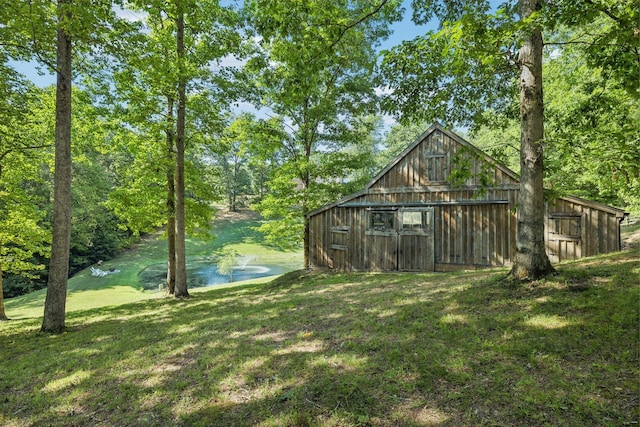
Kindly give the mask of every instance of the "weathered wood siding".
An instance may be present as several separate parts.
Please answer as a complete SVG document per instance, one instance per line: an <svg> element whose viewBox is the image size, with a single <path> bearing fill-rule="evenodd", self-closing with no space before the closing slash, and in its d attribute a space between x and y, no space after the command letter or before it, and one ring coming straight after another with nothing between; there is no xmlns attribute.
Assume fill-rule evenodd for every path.
<svg viewBox="0 0 640 427"><path fill-rule="evenodd" d="M511 265L514 256L517 223L515 214L519 183L513 172L497 164L462 139L436 126L427 132L373 179L362 192L309 215L310 233L310 259L312 267L351 271L381 271L396 270L413 271L444 270ZM609 252L620 249L619 226L623 211L573 198L562 198L548 203L545 225L547 251L552 262ZM423 212L423 227L415 230L404 223L404 212ZM371 213L376 213L386 227L373 229ZM448 180L453 171L458 177L455 187ZM415 221L416 215L406 214ZM467 172L460 174L460 168Z"/></svg>
<svg viewBox="0 0 640 427"><path fill-rule="evenodd" d="M473 188L480 186L483 177L494 186L518 186L518 181L513 176L509 176L505 171L493 166L487 167L486 156L469 145L465 146L451 136L439 131L435 131L429 134L405 155L392 165L392 167L376 180L369 188L369 192L385 192L396 189L412 192L430 192L440 190L446 193L451 192L451 186L447 180L452 171L457 166L464 169L470 177L461 185Z"/></svg>
<svg viewBox="0 0 640 427"><path fill-rule="evenodd" d="M624 216L619 211L602 206L598 206L588 202L572 198L559 198L547 204L546 211L546 241L547 253L552 262L577 259L588 256L592 256L619 250L621 246L620 235L620 222Z"/></svg>

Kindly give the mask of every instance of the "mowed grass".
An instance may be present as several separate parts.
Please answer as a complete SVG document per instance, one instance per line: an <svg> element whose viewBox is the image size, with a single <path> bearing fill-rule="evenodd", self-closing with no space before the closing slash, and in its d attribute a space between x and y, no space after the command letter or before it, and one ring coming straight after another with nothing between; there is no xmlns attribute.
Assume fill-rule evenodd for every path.
<svg viewBox="0 0 640 427"><path fill-rule="evenodd" d="M38 334L39 318L0 323L0 426L534 426L613 426L636 425L639 419L639 301L640 253L637 249L558 265L558 275L522 286L502 280L507 270L417 274L330 274L295 272L263 285L250 285L199 292L188 300L153 299L115 307L70 312L67 317L68 332L56 336Z"/></svg>
<svg viewBox="0 0 640 427"><path fill-rule="evenodd" d="M167 241L159 235L150 235L144 237L130 249L99 267L104 270L114 269L120 272L103 277L93 277L89 268L78 273L69 279L67 290L67 312L117 305L138 301L165 297L164 292L158 292L158 285L165 281L167 260ZM188 238L186 243L187 255L187 264L202 265L209 263L215 264L215 254L226 247L236 250L239 255L250 257L252 263L282 266L289 271L302 268L302 251L285 252L266 245L261 234L254 229L261 223L259 217L253 212L246 210L236 213L220 212L214 223L210 240ZM13 319L33 317L42 318L46 289L22 296L5 300L7 316ZM141 279L145 271L150 268L154 268L162 273L152 291L145 290ZM199 292L207 288L190 288L189 292ZM254 282L264 281L270 279L254 280Z"/></svg>

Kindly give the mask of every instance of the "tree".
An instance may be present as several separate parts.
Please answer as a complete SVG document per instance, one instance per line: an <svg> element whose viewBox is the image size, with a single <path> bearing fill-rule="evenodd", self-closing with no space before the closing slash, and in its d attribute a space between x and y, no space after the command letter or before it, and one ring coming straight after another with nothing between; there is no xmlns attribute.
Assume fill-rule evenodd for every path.
<svg viewBox="0 0 640 427"><path fill-rule="evenodd" d="M186 73L185 52L185 12L182 0L176 0L176 45L178 78L177 85L178 106L176 124L176 146L175 191L175 224L176 228L175 245L176 267L175 290L174 294L176 298L189 297L187 288L186 255L185 202L185 184L184 171L185 137L186 95L186 84L188 77Z"/></svg>
<svg viewBox="0 0 640 427"><path fill-rule="evenodd" d="M40 168L48 151L48 142L42 140L42 135L37 132L43 128L33 118L38 116L33 110L39 107L39 91L29 84L3 61L0 65L0 220L1 225L0 230L0 320L8 320L4 308L4 292L3 282L4 274L18 274L31 279L36 271L44 269L44 265L38 262L35 254L43 257L49 254L50 231L44 226L44 213L40 208L42 202L32 188L40 185Z"/></svg>
<svg viewBox="0 0 640 427"><path fill-rule="evenodd" d="M51 256L43 322L41 332L60 333L64 328L71 225L71 110L72 60L84 54L85 58L99 51L98 45L109 26L115 19L111 1L89 0L58 0L55 5L50 2L37 0L32 2L14 2L3 9L3 22L9 23L1 28L3 44L8 47L11 58L19 60L35 60L43 67L57 74L55 144L54 206ZM75 45L72 51L72 38Z"/></svg>
<svg viewBox="0 0 640 427"><path fill-rule="evenodd" d="M237 259L238 253L233 249L226 249L221 252L218 260L217 269L218 273L224 275L229 275L229 282L233 282L233 273L237 263Z"/></svg>
<svg viewBox="0 0 640 427"><path fill-rule="evenodd" d="M221 171L223 177L225 190L227 195L227 202L229 210L236 212L239 203L238 198L243 195L247 195L250 191L250 179L247 167L248 159L246 154L246 150L249 140L248 132L251 130L254 118L250 115L245 114L235 119L225 130L222 135L220 147L223 151L213 154Z"/></svg>
<svg viewBox="0 0 640 427"><path fill-rule="evenodd" d="M164 4L149 2L138 4L134 2L130 6L141 8L147 16L144 23L148 33L142 32L126 39L126 49L115 53L121 66L112 73L112 77L101 91L108 94L111 90L110 81L117 90L109 98L109 102L114 103L113 114L121 117L123 134L121 150L129 153L133 160L133 167L126 179L129 185L118 189L110 196L109 206L136 232L149 231L166 224L168 247L167 289L170 294L175 294L176 266L176 194L175 190L176 156L176 78L175 67L176 61L175 30ZM166 188L162 194L162 179ZM165 210L158 210L158 206L164 206ZM160 138L163 134L164 143Z"/></svg>
<svg viewBox="0 0 640 427"><path fill-rule="evenodd" d="M511 274L518 280L540 278L554 271L546 254L544 238L544 211L545 207L544 190L544 110L542 86L542 65L543 47L542 30L537 23L529 23L523 30L523 39L518 56L518 66L520 70L520 126L521 130L520 147L520 189L518 197L518 223L516 241L516 250ZM520 18L524 22L532 20L532 16L542 8L541 0L520 0L518 5Z"/></svg>
<svg viewBox="0 0 640 427"><path fill-rule="evenodd" d="M340 185L350 171L362 168L361 158L349 154L347 148L355 146L372 131L371 127L363 126L366 116L375 112L376 98L374 93L373 72L376 62L374 47L377 42L388 34L387 23L397 17L393 1L369 2L339 2L326 0L317 2L248 1L246 5L252 23L260 35L264 56L249 62L248 69L254 72L261 99L272 109L280 123L276 132L282 136L277 150L282 161L277 177L269 182L269 192L256 207L268 221L261 228L268 240L288 249L305 243L305 267L309 266L308 246L309 230L305 215L325 203L351 191L348 185Z"/></svg>
<svg viewBox="0 0 640 427"><path fill-rule="evenodd" d="M613 15L603 4L596 2L556 2L547 4L539 0L524 0L504 2L493 14L488 1L478 1L462 5L458 2L442 0L413 0L414 20L423 24L435 15L442 23L441 28L393 49L385 55L383 70L386 82L392 92L385 102L387 110L397 112L405 119L432 121L440 119L450 123L476 126L483 123L485 111L490 107L497 111L507 111L517 88L519 94L520 118L520 160L521 188L518 203L518 227L515 260L511 273L517 279L535 279L553 271L545 252L543 227L544 205L543 185L544 165L544 107L542 95L542 77L543 29L552 30L560 22L573 25L584 25L602 14ZM630 2L619 1L627 15L634 15ZM599 38L590 45L598 50L607 40ZM627 23L633 20L621 19L615 22ZM628 35L628 28L617 29ZM578 8L587 14L576 14Z"/></svg>
<svg viewBox="0 0 640 427"><path fill-rule="evenodd" d="M53 232L52 237L51 255L43 321L40 331L51 333L61 333L64 329L65 323L66 292L69 267L69 256L71 225L71 99L72 77L72 52L71 25L74 18L71 8L71 0L58 0L57 7L58 26L57 31L57 53L56 67L57 73L56 96L55 154L54 197Z"/></svg>
<svg viewBox="0 0 640 427"><path fill-rule="evenodd" d="M247 159L247 165L251 178L251 182L253 193L257 195L257 201L262 201L268 190L268 182L272 179L278 168L281 162L280 155L278 152L278 148L285 136L281 128L281 122L277 117L256 120L244 127L243 134L246 138L245 143L241 148L242 153Z"/></svg>
<svg viewBox="0 0 640 427"><path fill-rule="evenodd" d="M199 197L211 192L200 192L188 187L189 151L196 152L195 142L205 143L197 132L210 132L195 128L200 122L211 122L189 114L219 116L224 107L216 93L220 78L211 69L224 57L240 50L242 45L236 29L238 17L233 8L221 6L216 0L177 1L132 2L130 6L147 14L144 24L149 33L142 33L142 40L135 39L131 45L136 55L127 54L121 57L122 70L117 73L115 81L125 110L131 112L127 119L155 142L160 128L165 136L162 159L154 148L156 174L160 165L166 184L164 204L169 241L167 282L169 291L177 297L187 297L185 240L189 225L189 206L204 206L210 199ZM112 203L120 215L127 216L125 200L134 194L129 191L121 191L112 197ZM203 99L203 94L207 94L207 104L201 102L196 108L187 108L193 100ZM203 209L197 208L198 215L204 213ZM199 161L193 156L190 163ZM208 221L212 212L208 208Z"/></svg>
<svg viewBox="0 0 640 427"><path fill-rule="evenodd" d="M627 75L628 69L618 73L614 67L603 67L591 59L590 44L575 44L570 41L582 38L581 33L588 32L590 37L598 37L603 32L608 34L610 17L599 17L588 28L559 31L551 40L554 55L544 63L545 81L545 108L547 123L547 183L549 188L560 194L567 193L597 201L622 207L636 215L640 213L640 129L640 108L637 89L639 79Z"/></svg>
<svg viewBox="0 0 640 427"><path fill-rule="evenodd" d="M589 61L583 45L569 42L580 38L575 29L570 31L560 31L552 37L543 65L545 104L545 188L548 194L561 195L572 195L607 204L623 207L634 215L640 212L640 174L638 170L640 163L640 135L637 124L640 120L640 107L633 93L626 89L631 83L622 81L620 76ZM518 157L519 125L512 117L502 115L491 120L490 124L480 127L472 136L475 145L484 150L514 170L519 171ZM602 23L589 30L592 36L606 26Z"/></svg>

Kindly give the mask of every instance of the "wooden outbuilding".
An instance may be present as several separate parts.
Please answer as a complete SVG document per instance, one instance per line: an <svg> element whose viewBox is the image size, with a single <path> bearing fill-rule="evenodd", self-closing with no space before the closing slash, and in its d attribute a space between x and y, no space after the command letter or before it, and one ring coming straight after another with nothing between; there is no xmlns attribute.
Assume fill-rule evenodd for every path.
<svg viewBox="0 0 640 427"><path fill-rule="evenodd" d="M310 229L309 252L311 267L348 271L442 271L511 265L515 253L519 182L516 174L476 148L459 136L436 123L422 134L360 191L339 201L307 214ZM626 213L619 209L573 197L561 197L547 202L545 217L545 239L548 255L552 263L621 250L620 224Z"/></svg>

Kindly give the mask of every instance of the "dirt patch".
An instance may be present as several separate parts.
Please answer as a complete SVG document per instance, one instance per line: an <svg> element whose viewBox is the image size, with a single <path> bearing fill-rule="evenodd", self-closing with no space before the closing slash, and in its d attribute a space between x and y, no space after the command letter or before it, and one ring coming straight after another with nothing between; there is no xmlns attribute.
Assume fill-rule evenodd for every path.
<svg viewBox="0 0 640 427"><path fill-rule="evenodd" d="M214 221L221 220L235 221L246 220L257 220L261 219L261 215L257 212L249 209L239 209L236 211L231 211L227 208L221 208L217 213Z"/></svg>
<svg viewBox="0 0 640 427"><path fill-rule="evenodd" d="M640 248L640 220L636 220L634 223L628 224L623 225L621 232L622 248L623 249Z"/></svg>

